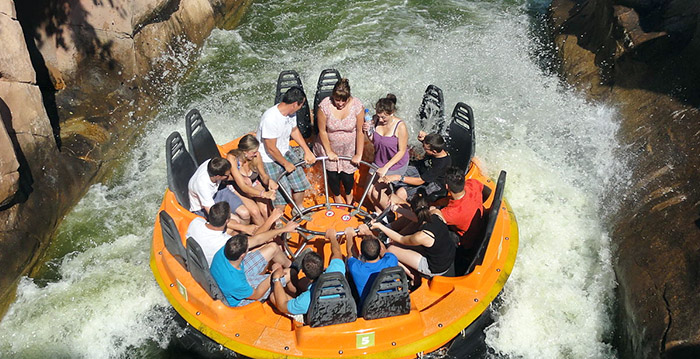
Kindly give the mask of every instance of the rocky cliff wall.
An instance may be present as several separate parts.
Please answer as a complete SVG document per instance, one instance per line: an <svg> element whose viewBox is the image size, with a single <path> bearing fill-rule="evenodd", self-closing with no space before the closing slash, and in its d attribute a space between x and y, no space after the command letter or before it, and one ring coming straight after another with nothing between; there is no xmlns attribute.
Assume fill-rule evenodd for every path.
<svg viewBox="0 0 700 359"><path fill-rule="evenodd" d="M0 50L0 249L0 314L12 298L16 281L32 267L62 218L96 180L103 178L158 108L159 101L168 96L168 89L185 74L201 45L214 27L234 27L251 0L24 0L20 1L0 0L0 36L3 44Z"/></svg>
<svg viewBox="0 0 700 359"><path fill-rule="evenodd" d="M613 240L617 248L615 269L619 283L618 290L617 346L622 358L700 358L700 229L700 40L700 3L695 0L553 0L550 13L552 34L561 62L561 75L570 83L589 94L591 98L617 105L623 118L619 137L624 147L625 157L631 157L632 179L629 187L612 194L620 204L618 215L611 219Z"/></svg>

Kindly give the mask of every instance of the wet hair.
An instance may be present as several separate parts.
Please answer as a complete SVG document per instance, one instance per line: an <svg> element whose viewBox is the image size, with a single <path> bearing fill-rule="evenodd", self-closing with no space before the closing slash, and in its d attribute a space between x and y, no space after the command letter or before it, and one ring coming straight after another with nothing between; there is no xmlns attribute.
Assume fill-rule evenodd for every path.
<svg viewBox="0 0 700 359"><path fill-rule="evenodd" d="M208 214L208 218L209 222L212 226L219 227L223 226L226 222L229 217L230 213L230 206L228 202L222 201L223 202L218 202L211 206Z"/></svg>
<svg viewBox="0 0 700 359"><path fill-rule="evenodd" d="M252 151L256 151L259 149L260 143L254 135L250 134L245 134L239 141L237 148L229 151L228 154L238 158L245 152Z"/></svg>
<svg viewBox="0 0 700 359"><path fill-rule="evenodd" d="M231 169L231 165L229 161L221 157L214 157L209 161L207 168L208 175L211 177L216 176L223 176L227 174Z"/></svg>
<svg viewBox="0 0 700 359"><path fill-rule="evenodd" d="M361 242L361 253L363 257L367 260L374 260L379 257L380 251L380 247L379 240L374 236L366 236Z"/></svg>
<svg viewBox="0 0 700 359"><path fill-rule="evenodd" d="M348 78L342 78L338 80L334 86L331 97L333 100L338 99L346 101L351 97L351 92Z"/></svg>
<svg viewBox="0 0 700 359"><path fill-rule="evenodd" d="M389 93L383 98L379 99L375 105L375 109L376 113L380 113L393 114L396 112L396 107L397 99L395 95Z"/></svg>
<svg viewBox="0 0 700 359"><path fill-rule="evenodd" d="M224 247L224 254L227 259L231 261L237 260L247 251L248 247L248 235L240 233L242 234L237 234L228 239Z"/></svg>
<svg viewBox="0 0 700 359"><path fill-rule="evenodd" d="M430 208L426 192L424 188L419 188L417 192L412 199L410 203L412 211L415 213L418 219L418 223L423 224L421 223L431 222L431 217Z"/></svg>
<svg viewBox="0 0 700 359"><path fill-rule="evenodd" d="M450 192L456 193L460 192L464 190L465 182L464 171L458 167L452 166L447 169L446 174L445 181L447 185Z"/></svg>
<svg viewBox="0 0 700 359"><path fill-rule="evenodd" d="M282 98L282 102L286 104L303 103L306 97L305 94L301 88L297 86L293 86L286 91Z"/></svg>
<svg viewBox="0 0 700 359"><path fill-rule="evenodd" d="M302 261L302 270L306 276L309 280L314 281L323 273L323 261L321 257L318 253L314 252L310 252L305 255Z"/></svg>
<svg viewBox="0 0 700 359"><path fill-rule="evenodd" d="M423 141L423 144L427 145L429 149L436 152L440 152L445 149L446 145L444 138L440 135L436 133L431 133L426 135Z"/></svg>

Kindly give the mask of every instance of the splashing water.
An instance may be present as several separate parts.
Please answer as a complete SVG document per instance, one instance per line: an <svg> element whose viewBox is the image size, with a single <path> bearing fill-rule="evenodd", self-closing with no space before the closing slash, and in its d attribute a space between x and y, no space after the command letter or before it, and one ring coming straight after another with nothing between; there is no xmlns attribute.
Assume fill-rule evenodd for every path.
<svg viewBox="0 0 700 359"><path fill-rule="evenodd" d="M261 113L273 103L275 81L280 70L297 69L311 99L319 72L325 68L335 68L350 79L353 94L369 108L388 91L398 96L399 117L407 120L414 136L419 128L414 116L426 85L435 84L444 90L448 116L458 100L472 105L476 116L477 154L494 177L501 168L508 172L506 195L520 223L520 248L515 267L496 308L496 322L486 330L490 356L520 358L608 358L616 356L610 342L615 282L606 220L615 201L608 194L626 180L623 161L615 157L617 124L614 109L590 103L539 68L535 56L540 46L528 33L530 19L524 1L405 1L317 2L308 0L294 3L266 1L254 3L240 27L233 31L216 30L210 37L192 74L174 90L157 119L151 123L119 172L109 183L95 185L65 220L45 256L46 261L33 278L24 278L19 285L17 299L0 325L0 357L56 357L61 358L162 357L169 342L183 330L173 321L174 314L151 275L148 263L153 224L166 184L163 148L166 135L176 130L184 134L184 113L198 107L217 142L225 142L256 128Z"/></svg>

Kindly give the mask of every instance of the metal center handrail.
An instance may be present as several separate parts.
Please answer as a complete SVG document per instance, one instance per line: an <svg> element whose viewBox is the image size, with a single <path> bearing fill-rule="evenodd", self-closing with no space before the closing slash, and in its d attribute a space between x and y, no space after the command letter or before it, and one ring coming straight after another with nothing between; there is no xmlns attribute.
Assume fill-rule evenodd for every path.
<svg viewBox="0 0 700 359"><path fill-rule="evenodd" d="M331 202L328 190L328 181L326 167L326 161L329 161L328 156L319 156L314 163L308 166L312 166L321 161L323 169L325 203L304 208L300 208L293 199L293 198L284 186L280 185L278 187L282 194L293 207L296 214L289 218L283 217L284 220L299 222L304 219L305 214L318 210L323 207L329 209L334 206L352 208L354 209L349 213L354 216L360 215L364 218L370 214L361 209L371 187L377 176L377 172L378 166L361 160L358 165L366 165L373 171L360 200L356 206L349 205L351 204ZM304 228L297 228L297 230L305 240L297 251L298 254L304 249L309 240L315 236L323 236L325 233ZM284 235L284 245L285 249L290 256L295 257L292 253L287 242L288 237ZM288 174L286 171L276 177L276 182L279 184L282 177ZM342 156L338 156L338 160L352 161L352 157ZM302 160L294 164L295 167L306 165L306 161ZM339 235L345 235L344 231L336 233ZM354 228L357 234L358 228Z"/></svg>

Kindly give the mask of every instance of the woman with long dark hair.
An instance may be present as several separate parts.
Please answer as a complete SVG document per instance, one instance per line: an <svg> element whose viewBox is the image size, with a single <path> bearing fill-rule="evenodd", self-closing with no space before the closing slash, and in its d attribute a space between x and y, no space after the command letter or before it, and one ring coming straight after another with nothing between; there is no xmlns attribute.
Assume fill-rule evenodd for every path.
<svg viewBox="0 0 700 359"><path fill-rule="evenodd" d="M423 191L419 191L411 202L411 209L417 220L419 227L418 231L409 235L403 235L388 227L380 222L372 222L372 229L379 229L392 241L387 250L395 255L410 277L415 272L428 277L445 274L454 262L456 247L447 225L439 214L439 210L431 208Z"/></svg>

